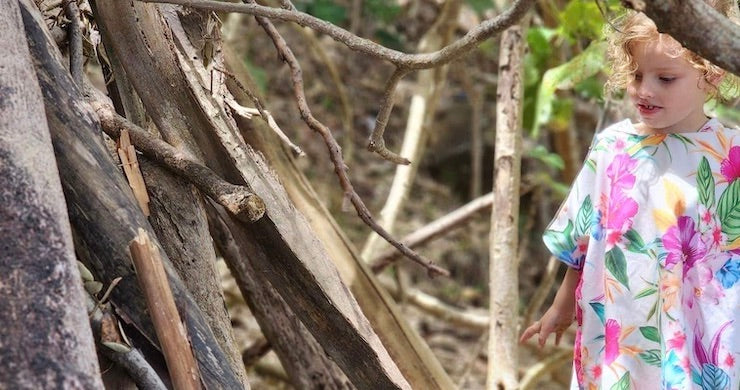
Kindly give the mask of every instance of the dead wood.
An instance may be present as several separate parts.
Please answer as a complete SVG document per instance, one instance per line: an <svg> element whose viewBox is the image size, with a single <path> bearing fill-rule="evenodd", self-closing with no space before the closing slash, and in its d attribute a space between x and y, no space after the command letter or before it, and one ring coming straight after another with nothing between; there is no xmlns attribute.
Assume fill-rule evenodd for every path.
<svg viewBox="0 0 740 390"><path fill-rule="evenodd" d="M143 229L139 228L138 234L129 246L138 281L146 300L148 311L150 315L163 353L165 358L173 385L176 389L193 390L201 388L198 370L188 339L187 331L181 322L159 253L159 248L153 244L148 235Z"/></svg>
<svg viewBox="0 0 740 390"><path fill-rule="evenodd" d="M43 107L43 98L31 61L18 3L10 0L0 7L0 140L0 325L0 387L25 389L42 388L103 388L91 332L87 318L81 280L75 259L71 231Z"/></svg>
<svg viewBox="0 0 740 390"><path fill-rule="evenodd" d="M304 219L289 202L281 186L259 156L241 140L233 123L223 107L207 94L206 83L193 70L198 62L185 58L180 62L155 6L138 3L131 4L108 0L98 0L98 21L119 38L113 42L114 52L126 54L118 56L157 126L166 121L166 116L186 125L198 142L208 165L230 182L249 186L266 204L266 216L253 223L244 223L231 217L227 222L239 246L271 283L330 355L358 388L409 388L407 383L375 334L329 260L325 250Z"/></svg>
<svg viewBox="0 0 740 390"><path fill-rule="evenodd" d="M268 346L276 352L292 383L297 389L355 389L340 368L326 355L321 346L297 317L262 273L258 272L248 257L244 256L228 228L219 215L216 206L211 205L207 208L209 223L215 244L237 282L238 287L251 311L257 320L263 333L269 341Z"/></svg>
<svg viewBox="0 0 740 390"><path fill-rule="evenodd" d="M62 176L62 184L68 204L68 211L76 236L76 248L81 258L103 283L108 283L116 277L122 277L121 282L111 295L111 300L121 315L138 329L155 345L155 331L147 314L141 290L138 288L128 252L128 243L136 234L136 229L140 227L151 230L120 173L103 146L99 123L61 63L60 56L39 18L35 6L24 1L23 17L35 67L46 105L46 113L52 135L52 141ZM214 338L199 309L173 269L167 257L162 256L176 303L187 328L206 388L241 389L242 383L230 367L221 363L226 357Z"/></svg>

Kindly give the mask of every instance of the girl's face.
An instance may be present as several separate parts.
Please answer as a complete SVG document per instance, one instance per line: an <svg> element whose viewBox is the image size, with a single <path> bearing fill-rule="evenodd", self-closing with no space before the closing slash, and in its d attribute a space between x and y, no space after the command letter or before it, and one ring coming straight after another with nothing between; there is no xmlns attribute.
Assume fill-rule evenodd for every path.
<svg viewBox="0 0 740 390"><path fill-rule="evenodd" d="M646 132L669 133L697 131L707 120L703 108L708 94L702 72L696 69L683 57L674 58L666 53L667 49L672 49L676 42L665 40L655 40L647 42L638 42L633 45L631 53L637 65L633 82L628 86L627 91L643 123Z"/></svg>

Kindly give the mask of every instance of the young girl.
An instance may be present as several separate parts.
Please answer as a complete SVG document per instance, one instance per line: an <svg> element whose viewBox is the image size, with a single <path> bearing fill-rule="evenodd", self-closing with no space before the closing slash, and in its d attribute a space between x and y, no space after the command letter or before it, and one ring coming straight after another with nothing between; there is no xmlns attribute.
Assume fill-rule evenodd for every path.
<svg viewBox="0 0 740 390"><path fill-rule="evenodd" d="M727 128L704 114L703 106L709 97L716 96L725 72L686 49L668 35L659 34L652 20L637 12L626 17L610 42L610 56L614 70L607 85L614 89L625 88L641 120L636 125L627 120L615 124L597 134L583 168L563 205L543 236L548 249L569 267L550 309L522 333L522 342L538 334L541 347L551 333L556 333L556 343L575 318L578 325L575 342L573 389L740 389L740 179L740 130Z"/></svg>

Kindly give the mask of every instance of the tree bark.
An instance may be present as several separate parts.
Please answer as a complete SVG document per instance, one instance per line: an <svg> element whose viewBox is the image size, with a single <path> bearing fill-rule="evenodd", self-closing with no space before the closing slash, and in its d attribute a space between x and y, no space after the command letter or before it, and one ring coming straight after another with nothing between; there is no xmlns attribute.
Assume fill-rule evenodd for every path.
<svg viewBox="0 0 740 390"><path fill-rule="evenodd" d="M0 134L0 284L0 384L3 388L26 389L53 388L103 388L91 330L87 317L81 279L75 258L71 231L43 107L43 98L32 65L17 1L11 0L0 8Z"/></svg>
<svg viewBox="0 0 740 390"><path fill-rule="evenodd" d="M62 185L68 204L68 210L76 235L76 250L102 283L110 283L115 277L123 277L110 298L120 314L144 334L153 344L157 344L154 330L147 314L143 297L136 281L128 251L128 243L135 237L137 227L145 228L153 236L150 227L123 180L118 169L105 150L97 118L72 81L60 61L60 56L49 37L34 5L24 0L22 14L37 74L46 105L46 113L62 178ZM183 317L203 380L207 388L242 389L243 383L228 365L221 364L228 360L216 341L201 312L162 252L165 267L179 311Z"/></svg>
<svg viewBox="0 0 740 390"><path fill-rule="evenodd" d="M208 218L215 244L237 282L238 287L251 311L257 320L263 333L278 356L294 387L298 389L355 389L340 368L326 355L321 346L296 316L270 283L254 266L249 259L243 255L226 225L219 216L219 206L208 205ZM221 207L221 213L225 212Z"/></svg>
<svg viewBox="0 0 740 390"><path fill-rule="evenodd" d="M227 223L236 241L244 253L267 278L325 349L358 388L409 388L408 384L372 329L331 263L324 248L302 215L295 210L280 184L258 154L244 144L230 116L219 103L209 95L205 76L196 56L188 52L180 62L172 40L162 23L156 7L146 4L98 0L98 21L118 37L113 43L113 47L152 118L159 127L173 125L166 121L170 119L189 129L212 169L233 183L246 185L265 202L268 211L262 219L250 224L239 221L229 215Z"/></svg>
<svg viewBox="0 0 740 390"><path fill-rule="evenodd" d="M489 279L490 301L490 323L488 355L487 388L505 390L516 389L518 385L517 374L518 360L517 356L518 294L518 230L521 151L522 100L523 96L523 64L526 42L524 34L529 17L525 17L525 21L509 28L502 35L500 47L496 110L496 132L494 166L494 198L491 218Z"/></svg>
<svg viewBox="0 0 740 390"><path fill-rule="evenodd" d="M262 153L279 176L291 201L300 212L305 215L313 231L325 246L331 259L338 269L343 281L350 287L352 293L391 356L413 389L450 389L455 387L453 383L425 342L408 323L391 297L380 284L359 256L357 250L344 234L313 189L309 181L295 165L291 152L284 148L276 135L259 120L249 120L237 119L238 124L248 142ZM243 84L250 85L249 76L241 60L237 54L226 48L225 53L228 67ZM235 85L228 86L241 104L248 104L249 100Z"/></svg>

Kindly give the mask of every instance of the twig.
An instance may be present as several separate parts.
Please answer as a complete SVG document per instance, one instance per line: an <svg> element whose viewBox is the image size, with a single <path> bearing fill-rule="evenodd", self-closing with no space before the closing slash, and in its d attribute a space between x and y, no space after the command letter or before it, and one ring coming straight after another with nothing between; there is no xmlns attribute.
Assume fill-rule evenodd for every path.
<svg viewBox="0 0 740 390"><path fill-rule="evenodd" d="M254 15L272 38L273 35L265 25L267 18L293 22L329 36L335 40L358 52L393 63L397 68L386 86L386 91L374 131L367 148L377 153L386 160L399 164L409 164L408 160L386 149L382 135L392 108L394 91L399 79L412 70L426 69L445 64L467 53L491 36L518 22L533 4L535 0L518 0L509 8L495 18L486 21L471 30L463 37L439 50L430 53L416 54L408 54L387 48L370 40L359 37L330 23L295 10L289 0L283 0L284 9L261 6L250 0L242 4L238 4L206 0L139 0L151 3L170 3L194 8L225 12L236 12Z"/></svg>
<svg viewBox="0 0 740 390"><path fill-rule="evenodd" d="M530 367L525 373L520 382L520 390L527 390L534 389L540 378L544 375L558 368L571 360L573 352L571 349L558 351L546 359Z"/></svg>
<svg viewBox="0 0 740 390"><path fill-rule="evenodd" d="M259 360L272 349L271 343L266 338L262 337L257 340L251 345L242 352L242 361L245 367L250 367L256 364L258 360Z"/></svg>
<svg viewBox="0 0 740 390"><path fill-rule="evenodd" d="M411 248L414 248L446 233L470 220L479 212L488 210L491 206L493 199L493 193L489 193L472 201L442 217L437 219L402 239L405 244ZM389 265L395 262L398 257L398 253L392 250L388 250L373 258L371 268L374 273L378 273L382 271Z"/></svg>
<svg viewBox="0 0 740 390"><path fill-rule="evenodd" d="M130 243L129 247L139 283L147 302L147 306L175 389L201 389L198 369L188 339L187 332L180 319L158 249L150 240L145 230L139 228L137 237Z"/></svg>
<svg viewBox="0 0 740 390"><path fill-rule="evenodd" d="M90 317L91 327L95 337L96 342L102 345L97 349L109 359L123 368L140 389L161 390L167 389L158 375L138 349L126 345L129 349L123 348L112 349L110 344L103 346L102 327L105 317L109 318L113 317L108 308L105 306L99 310L99 302L94 299L91 295L86 294L87 299L86 301Z"/></svg>
<svg viewBox="0 0 740 390"><path fill-rule="evenodd" d="M432 296L415 289L410 288L406 288L405 295L407 302L415 306L426 313L457 326L483 332L489 328L489 319L488 315L466 312L451 306ZM381 285L387 289L392 295L397 296L398 291L394 283L385 278L379 278Z"/></svg>
<svg viewBox="0 0 740 390"><path fill-rule="evenodd" d="M376 119L376 123L370 138L367 149L377 153L383 158L396 164L407 165L411 164L409 160L399 155L392 152L385 147L385 142L383 137L394 103L396 88L399 82L410 70L398 67L393 73L386 83L383 94L383 98L379 112Z"/></svg>
<svg viewBox="0 0 740 390"><path fill-rule="evenodd" d="M249 222L257 220L263 216L265 211L265 204L258 196L248 191L246 187L235 185L222 180L215 172L197 162L187 155L165 142L151 136L144 130L115 113L112 107L100 101L91 101L92 105L99 117L103 129L111 138L118 138L122 129L128 130L132 142L144 155L161 164L173 172L179 175L193 184L210 197L226 208L231 213L241 220Z"/></svg>
<svg viewBox="0 0 740 390"><path fill-rule="evenodd" d="M237 86L243 92L252 100L258 113L271 129L278 135L280 139L290 147L296 157L306 156L305 155L301 148L293 143L284 133L279 127L270 113L264 109L263 105L258 96L245 86L230 72L221 68L214 68L214 69L230 78ZM234 104L239 105L232 99L226 103L233 107Z"/></svg>
<svg viewBox="0 0 740 390"><path fill-rule="evenodd" d="M79 9L75 0L69 0L64 8L65 13L70 22L68 26L69 51L70 61L70 72L74 81L74 82L81 90L83 86L83 51Z"/></svg>
<svg viewBox="0 0 740 390"><path fill-rule="evenodd" d="M413 261L423 266L431 277L438 275L449 275L448 271L432 263L393 238L389 233L375 222L371 214L362 200L356 192L346 172L347 168L343 160L341 149L328 128L314 117L307 103L303 86L302 71L299 63L283 38L271 22L263 17L256 17L257 21L271 38L280 56L288 65L291 71L291 78L293 86L294 96L297 102L301 116L305 123L322 137L329 151L329 156L346 198L352 203L361 219L382 237L407 257Z"/></svg>

